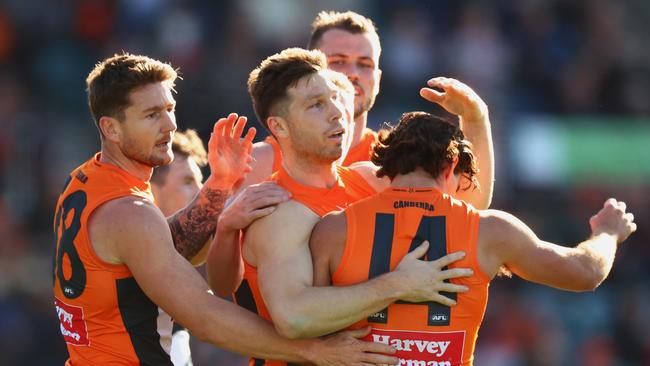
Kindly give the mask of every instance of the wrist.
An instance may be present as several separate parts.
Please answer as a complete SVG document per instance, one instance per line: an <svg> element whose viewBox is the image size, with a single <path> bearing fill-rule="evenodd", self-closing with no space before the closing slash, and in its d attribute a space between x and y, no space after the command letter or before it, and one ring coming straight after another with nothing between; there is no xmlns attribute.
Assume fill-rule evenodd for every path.
<svg viewBox="0 0 650 366"><path fill-rule="evenodd" d="M381 276L381 285L384 290L385 298L391 302L394 302L408 296L411 289L404 285L407 284L402 277L402 272L395 270L396 271L389 272Z"/></svg>
<svg viewBox="0 0 650 366"><path fill-rule="evenodd" d="M489 114L487 105L483 102L481 105L474 109L470 111L459 116L462 121L467 123L482 122L489 120L488 118Z"/></svg>
<svg viewBox="0 0 650 366"><path fill-rule="evenodd" d="M230 182L216 177L212 175L210 175L204 184L204 187L211 188L209 189L224 191L230 193L234 184L234 182Z"/></svg>
<svg viewBox="0 0 650 366"><path fill-rule="evenodd" d="M602 231L596 231L592 233L592 238L601 239L609 239L613 240L618 243L619 234L618 236L618 234Z"/></svg>
<svg viewBox="0 0 650 366"><path fill-rule="evenodd" d="M296 354L297 358L296 362L303 363L312 364L316 364L320 360L319 356L319 344L323 342L320 338L313 338L315 339L294 340L294 344L296 344Z"/></svg>

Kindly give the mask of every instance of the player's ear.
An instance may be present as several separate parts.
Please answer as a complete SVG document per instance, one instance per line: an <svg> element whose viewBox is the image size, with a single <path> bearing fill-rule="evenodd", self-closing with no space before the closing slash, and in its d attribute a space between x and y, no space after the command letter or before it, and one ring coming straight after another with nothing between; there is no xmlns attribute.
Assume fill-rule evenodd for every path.
<svg viewBox="0 0 650 366"><path fill-rule="evenodd" d="M452 177L453 177L455 169L458 163L459 159L458 157L455 157L449 166L443 170L443 174L446 181Z"/></svg>
<svg viewBox="0 0 650 366"><path fill-rule="evenodd" d="M267 118L267 125L272 134L277 138L288 138L288 121L284 118L280 116L271 116Z"/></svg>
<svg viewBox="0 0 650 366"><path fill-rule="evenodd" d="M120 121L115 118L107 116L102 116L99 120L98 125L100 132L105 139L112 142L119 142L121 138L121 128L122 126Z"/></svg>

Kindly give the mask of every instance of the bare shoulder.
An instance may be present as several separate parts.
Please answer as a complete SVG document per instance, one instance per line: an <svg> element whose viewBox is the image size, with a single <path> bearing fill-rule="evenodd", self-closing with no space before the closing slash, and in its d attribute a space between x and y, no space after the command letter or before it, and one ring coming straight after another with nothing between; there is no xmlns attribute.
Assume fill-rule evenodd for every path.
<svg viewBox="0 0 650 366"><path fill-rule="evenodd" d="M290 200L285 202L278 204L274 212L255 221L249 227L247 233L261 229L266 231L270 228L277 228L271 231L278 234L291 230L302 232L308 229L310 231L314 224L320 219L316 214L304 205L294 200ZM308 228L304 225L310 225Z"/></svg>
<svg viewBox="0 0 650 366"><path fill-rule="evenodd" d="M480 255L491 260L494 268L506 263L520 255L531 255L531 251L540 246L540 241L532 230L518 218L511 214L503 211L495 210L481 210L480 213L479 236L478 241Z"/></svg>
<svg viewBox="0 0 650 366"><path fill-rule="evenodd" d="M263 142L256 142L253 146L251 153L253 160L250 164L251 168L251 171L245 175L244 181L241 186L240 190L250 185L259 183L265 180L273 173L274 153L273 147L269 143Z"/></svg>
<svg viewBox="0 0 650 366"><path fill-rule="evenodd" d="M390 181L387 177L379 178L375 175L379 168L378 166L369 161L360 161L362 162L357 162L349 166L349 168L361 175L366 181L369 185L378 192L382 191L390 185Z"/></svg>
<svg viewBox="0 0 650 366"><path fill-rule="evenodd" d="M94 211L88 221L88 230L91 243L99 258L109 263L120 264L124 262L122 256L122 247L127 246L143 238L154 238L166 234L171 238L166 220L158 208L150 201L139 197L127 196L106 202Z"/></svg>
<svg viewBox="0 0 650 366"><path fill-rule="evenodd" d="M266 142L262 141L254 144L252 149L251 154L255 160L254 164L268 166L272 166L275 158L274 150L272 145Z"/></svg>
<svg viewBox="0 0 650 366"><path fill-rule="evenodd" d="M481 235L485 235L486 237L499 238L507 237L512 234L525 228L525 224L523 222L513 215L504 211L491 209L487 210L479 210L480 222L480 227Z"/></svg>
<svg viewBox="0 0 650 366"><path fill-rule="evenodd" d="M340 232L345 232L347 228L347 223L345 213L344 211L338 211L327 214L316 224L312 233L312 238L317 237L324 236L329 233L333 234L337 234Z"/></svg>
<svg viewBox="0 0 650 366"><path fill-rule="evenodd" d="M315 257L319 257L340 245L344 245L347 237L347 221L344 211L337 211L326 215L316 224L311 234L310 243L310 247Z"/></svg>
<svg viewBox="0 0 650 366"><path fill-rule="evenodd" d="M247 229L244 241L243 254L246 260L253 264L257 262L255 257L270 252L278 252L278 248L288 249L296 246L307 245L311 231L320 218L312 211L302 204L293 200L282 203L278 205L274 212L253 222Z"/></svg>

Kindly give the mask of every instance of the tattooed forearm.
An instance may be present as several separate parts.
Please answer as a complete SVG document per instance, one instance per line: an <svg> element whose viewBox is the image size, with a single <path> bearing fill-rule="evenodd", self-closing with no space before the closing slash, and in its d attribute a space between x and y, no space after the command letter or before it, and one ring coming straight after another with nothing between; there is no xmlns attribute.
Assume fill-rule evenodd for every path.
<svg viewBox="0 0 650 366"><path fill-rule="evenodd" d="M190 204L167 219L169 225L176 249L182 256L189 260L193 258L203 247L211 236L215 233L218 218L224 207L229 191L220 190L204 187Z"/></svg>

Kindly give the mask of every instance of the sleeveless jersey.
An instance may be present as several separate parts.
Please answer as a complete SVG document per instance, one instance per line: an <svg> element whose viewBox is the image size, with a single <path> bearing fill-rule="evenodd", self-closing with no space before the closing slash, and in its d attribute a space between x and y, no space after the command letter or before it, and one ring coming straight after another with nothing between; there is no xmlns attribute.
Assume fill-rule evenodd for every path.
<svg viewBox="0 0 650 366"><path fill-rule="evenodd" d="M366 128L359 143L349 149L345 159L341 165L347 167L354 163L361 161L369 161L372 151L373 146L377 140L377 133L371 129ZM265 138L264 142L265 142L271 145L274 153L273 168L272 167L274 173L280 170L282 163L282 153L278 142L271 134Z"/></svg>
<svg viewBox="0 0 650 366"><path fill-rule="evenodd" d="M362 176L349 168L337 166L338 179L337 184L330 188L318 188L302 185L291 178L284 168L280 167L280 170L273 174L270 179L292 193L292 199L303 204L319 216L323 216L330 212L344 209L349 204L377 193L365 180ZM244 261L244 278L241 285L234 295L235 301L241 306L271 321L270 315L259 290L257 268ZM272 366L287 365L286 362L256 359L250 359L250 366Z"/></svg>
<svg viewBox="0 0 650 366"><path fill-rule="evenodd" d="M362 137L358 144L350 148L346 157L342 165L345 166L349 166L355 162L364 161L369 161L371 156L374 145L377 142L378 138L377 132L369 128L366 128L363 133Z"/></svg>
<svg viewBox="0 0 650 366"><path fill-rule="evenodd" d="M147 297L138 285L128 267L105 262L96 255L89 238L88 220L94 210L107 201L126 196L133 196L153 200L149 183L138 179L116 166L100 162L98 154L72 172L66 181L64 189L58 200L55 212L54 229L56 240L56 250L54 254L54 303L60 323L60 328L70 356L65 365L172 365L169 354L171 340L172 320Z"/></svg>
<svg viewBox="0 0 650 366"><path fill-rule="evenodd" d="M347 237L344 252L332 279L333 285L346 286L366 281L394 269L402 258L425 240L431 244L425 258L435 260L447 254L462 250L467 254L463 260L453 263L450 267L471 268L474 272L473 277L456 279L451 282L468 286L469 292L456 294L442 293L448 297L456 299L458 305L450 308L434 302L416 303L397 302L351 327L356 328L370 324L373 332L366 339L393 345L402 364L450 366L463 365L472 365L475 342L487 303L489 279L479 268L476 251L479 223L479 215L477 210L465 203L433 189L405 189L389 188L380 194L353 204L345 210L347 225Z"/></svg>
<svg viewBox="0 0 650 366"><path fill-rule="evenodd" d="M268 143L272 147L274 155L273 165L272 170L273 173L279 171L282 165L282 154L280 146L276 139L271 135L270 135L265 138L264 142Z"/></svg>

